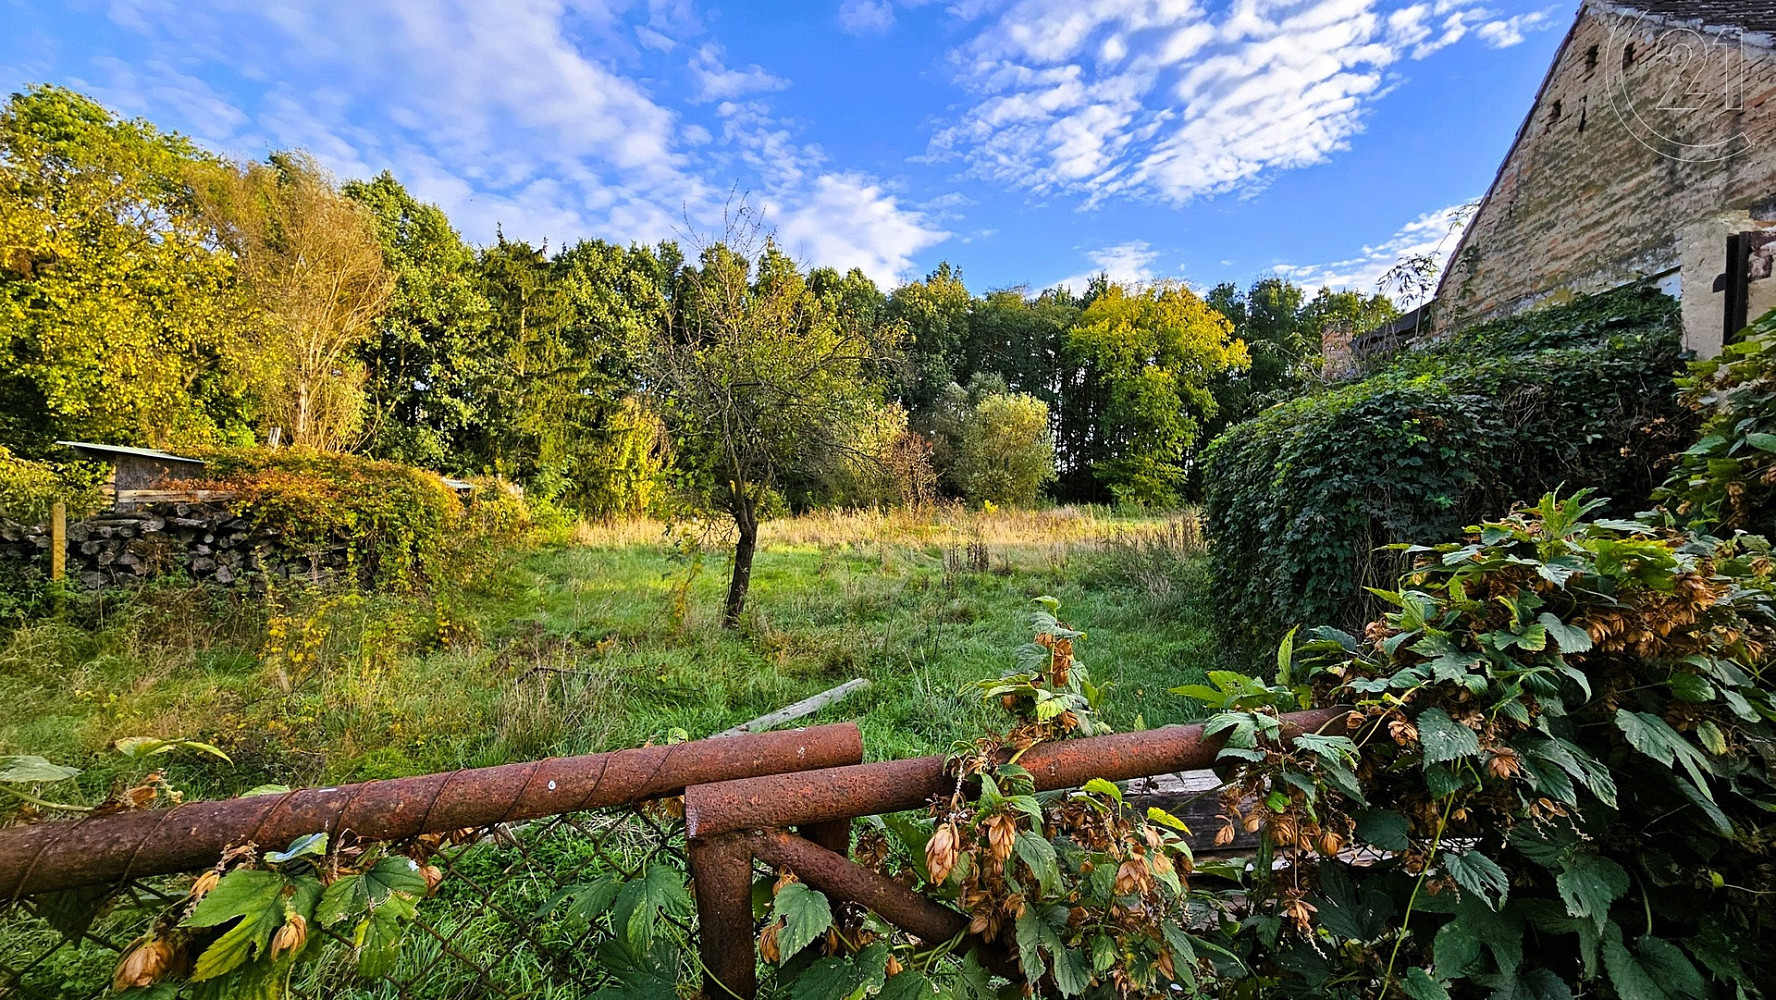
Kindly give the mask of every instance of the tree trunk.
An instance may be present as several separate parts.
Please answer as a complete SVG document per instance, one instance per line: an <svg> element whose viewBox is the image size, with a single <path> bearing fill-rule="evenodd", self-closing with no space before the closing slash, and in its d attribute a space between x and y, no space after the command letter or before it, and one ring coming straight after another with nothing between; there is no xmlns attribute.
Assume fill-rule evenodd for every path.
<svg viewBox="0 0 1776 1000"><path fill-rule="evenodd" d="M737 536L733 567L724 610L723 627L729 629L738 629L749 588L752 563L756 549L758 526L748 504L743 501L735 510Z"/></svg>

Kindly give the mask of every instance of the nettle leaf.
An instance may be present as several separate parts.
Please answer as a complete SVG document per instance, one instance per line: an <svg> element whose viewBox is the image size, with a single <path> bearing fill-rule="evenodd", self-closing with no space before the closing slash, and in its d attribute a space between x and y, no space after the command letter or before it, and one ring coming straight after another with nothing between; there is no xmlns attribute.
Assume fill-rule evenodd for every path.
<svg viewBox="0 0 1776 1000"><path fill-rule="evenodd" d="M1711 767L1705 755L1674 730L1659 716L1643 712L1634 712L1624 708L1617 711L1615 717L1616 724L1634 748L1662 765L1669 766L1675 761L1684 767L1695 783L1695 789L1712 802L1713 795L1702 774Z"/></svg>
<svg viewBox="0 0 1776 1000"><path fill-rule="evenodd" d="M655 864L649 866L645 874L624 884L617 894L613 911L613 927L633 945L644 949L651 944L658 929L662 913L677 917L689 916L691 904L682 874L663 865Z"/></svg>
<svg viewBox="0 0 1776 1000"><path fill-rule="evenodd" d="M1075 954L1069 968L1068 952L1055 926L1056 920L1062 927L1066 926L1067 912L1066 906L1041 907L1028 905L1015 921L1015 932L1019 964L1030 982L1041 981L1046 966L1041 952L1047 950L1049 957L1048 966L1052 966L1057 986L1062 986L1061 978L1068 975L1068 985L1077 985L1076 989L1068 993L1063 986L1063 994L1071 996L1083 991L1086 982L1084 956Z"/></svg>
<svg viewBox="0 0 1776 1000"><path fill-rule="evenodd" d="M875 943L852 956L822 958L810 965L789 985L790 1000L858 1000L874 990L884 987L889 950L885 944ZM904 972L893 978L902 979ZM925 995L931 995L928 988Z"/></svg>
<svg viewBox="0 0 1776 1000"><path fill-rule="evenodd" d="M938 995L938 989L929 978L916 969L907 968L892 976L887 977L878 996L882 1000L929 1000Z"/></svg>
<svg viewBox="0 0 1776 1000"><path fill-rule="evenodd" d="M1418 726L1425 764L1440 763L1477 755L1481 752L1476 731L1458 723L1440 708L1432 707L1425 710L1419 714L1415 721Z"/></svg>
<svg viewBox="0 0 1776 1000"><path fill-rule="evenodd" d="M30 755L0 755L0 782L17 783L57 782L74 777L82 773L81 769L57 765L40 756Z"/></svg>
<svg viewBox="0 0 1776 1000"><path fill-rule="evenodd" d="M1477 851L1469 851L1461 853L1446 851L1442 856L1442 864L1445 871L1465 890L1472 893L1494 909L1507 897L1509 888L1509 878L1495 862Z"/></svg>
<svg viewBox="0 0 1776 1000"><path fill-rule="evenodd" d="M1435 937L1432 948L1434 966L1439 975L1447 979L1463 978L1479 969L1482 952L1482 942L1458 921L1451 921L1440 928Z"/></svg>
<svg viewBox="0 0 1776 1000"><path fill-rule="evenodd" d="M1496 983L1490 1000L1572 1000L1573 995L1569 987L1556 973L1544 968L1533 968L1514 976L1502 978L1501 982Z"/></svg>
<svg viewBox="0 0 1776 1000"><path fill-rule="evenodd" d="M1539 615L1537 620L1562 653L1576 653L1590 651L1593 647L1593 642L1587 630L1580 626L1565 624L1551 613L1544 612Z"/></svg>
<svg viewBox="0 0 1776 1000"><path fill-rule="evenodd" d="M1054 956L1053 967L1054 982L1063 997L1081 996L1090 984L1091 978L1086 956L1079 949L1063 948Z"/></svg>
<svg viewBox="0 0 1776 1000"><path fill-rule="evenodd" d="M1621 928L1612 922L1606 928L1602 942L1603 966L1620 1000L1678 1000L1682 998L1702 998L1709 994L1706 981L1679 949L1667 941L1649 936L1639 938L1632 953L1626 945Z"/></svg>
<svg viewBox="0 0 1776 1000"><path fill-rule="evenodd" d="M621 886L621 881L613 876L605 876L588 883L573 884L564 888L539 907L533 916L537 918L543 917L554 911L564 902L568 903L564 918L573 927L583 927L609 910Z"/></svg>
<svg viewBox="0 0 1776 1000"><path fill-rule="evenodd" d="M1714 700L1717 695L1716 689L1709 681L1697 674L1680 672L1672 674L1670 685L1673 695L1680 700L1695 703L1702 703Z"/></svg>
<svg viewBox="0 0 1776 1000"><path fill-rule="evenodd" d="M1030 869L1036 878L1044 897L1058 896L1061 890L1061 875L1054 847L1047 839L1031 831L1020 831L1015 842L1016 854Z"/></svg>
<svg viewBox="0 0 1776 1000"><path fill-rule="evenodd" d="M1101 933L1093 936L1090 947L1092 969L1096 972L1103 972L1111 968L1115 963L1118 956L1114 940L1110 935ZM1170 931L1172 925L1166 924L1165 930Z"/></svg>
<svg viewBox="0 0 1776 1000"><path fill-rule="evenodd" d="M774 913L784 921L784 928L779 932L778 942L782 960L786 961L831 928L833 918L829 901L824 894L799 882L792 882L779 889L774 905Z"/></svg>
<svg viewBox="0 0 1776 1000"><path fill-rule="evenodd" d="M1386 851L1401 852L1410 848L1408 834L1410 823L1407 817L1398 813L1380 810L1366 810L1355 814L1357 837L1367 843Z"/></svg>
<svg viewBox="0 0 1776 1000"><path fill-rule="evenodd" d="M1630 883L1626 870L1612 860L1588 851L1576 853L1566 859L1563 871L1556 877L1556 885L1570 917L1592 919L1600 932L1608 918L1610 905L1627 893Z"/></svg>
<svg viewBox="0 0 1776 1000"><path fill-rule="evenodd" d="M1401 977L1400 984L1403 991L1414 1000L1450 1000L1447 989L1422 968L1415 967L1410 969Z"/></svg>

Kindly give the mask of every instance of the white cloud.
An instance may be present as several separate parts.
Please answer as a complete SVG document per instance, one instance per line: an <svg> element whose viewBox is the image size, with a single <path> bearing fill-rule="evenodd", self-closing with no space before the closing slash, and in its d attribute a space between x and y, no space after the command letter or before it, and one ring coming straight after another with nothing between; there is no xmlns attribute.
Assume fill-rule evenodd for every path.
<svg viewBox="0 0 1776 1000"><path fill-rule="evenodd" d="M980 21L977 32L956 54L957 79L974 97L973 105L932 137L931 158L960 158L973 174L1045 195L1056 192L1083 194L1089 203L1118 194L1176 202L1261 183L1267 172L1321 163L1361 131L1369 107L1388 90L1390 67L1405 58L1423 58L1474 31L1493 44L1545 22L1545 15L1523 15L1503 21L1471 0L1435 0L1384 9L1389 0L1237 0L1213 11L1196 0L1103 0L1089 5L1064 0L1016 0L957 5L957 16Z"/></svg>
<svg viewBox="0 0 1776 1000"><path fill-rule="evenodd" d="M891 0L845 0L839 7L837 17L840 27L848 33L859 35L884 32L891 28L896 20Z"/></svg>
<svg viewBox="0 0 1776 1000"><path fill-rule="evenodd" d="M1476 31L1477 35L1494 48L1505 48L1521 43L1524 39L1524 30L1537 30L1547 25L1549 18L1546 11L1538 11L1527 14L1514 16L1505 20L1489 22L1480 26Z"/></svg>
<svg viewBox="0 0 1776 1000"><path fill-rule="evenodd" d="M779 243L795 257L844 270L856 266L878 283L889 286L912 270L912 256L950 236L925 226L922 217L901 207L896 198L867 176L851 173L827 173L816 177L809 192L794 204L779 204L774 200L765 203L766 222L775 222Z"/></svg>
<svg viewBox="0 0 1776 1000"><path fill-rule="evenodd" d="M912 255L948 237L926 214L893 195L878 179L830 165L817 147L802 144L757 96L788 84L757 65L733 67L689 0L367 0L345 5L313 0L275 0L251 5L228 0L113 0L107 12L129 42L90 62L94 95L129 112L176 120L213 148L246 157L289 146L307 147L341 176L364 176L390 168L420 197L440 204L472 240L489 241L498 227L511 237L560 243L584 237L650 241L719 228L723 203L735 189L749 193L817 264L863 267L880 282L910 275ZM676 88L712 110L694 115L664 96Z"/></svg>
<svg viewBox="0 0 1776 1000"><path fill-rule="evenodd" d="M1089 270L1049 283L1046 287L1066 287L1077 293L1082 293L1093 278L1106 273L1111 281L1126 284L1139 284L1153 281L1162 276L1154 270L1153 265L1161 256L1144 240L1132 240L1127 242L1088 251L1085 256L1091 263Z"/></svg>
<svg viewBox="0 0 1776 1000"><path fill-rule="evenodd" d="M772 75L756 64L740 70L728 68L723 61L724 52L721 46L713 43L707 43L701 46L689 65L691 76L697 87L696 102L706 102L735 99L752 93L782 89L788 86L788 81Z"/></svg>
<svg viewBox="0 0 1776 1000"><path fill-rule="evenodd" d="M1273 269L1277 274L1311 290L1323 287L1354 290L1367 295L1379 290L1389 292L1401 306L1416 306L1419 300L1407 297L1403 302L1395 288L1381 289L1378 284L1386 273L1404 259L1429 255L1437 260L1439 274L1474 211L1475 202L1467 202L1425 213L1403 225L1386 240L1372 246L1364 246L1358 254L1342 260L1306 265L1280 264Z"/></svg>

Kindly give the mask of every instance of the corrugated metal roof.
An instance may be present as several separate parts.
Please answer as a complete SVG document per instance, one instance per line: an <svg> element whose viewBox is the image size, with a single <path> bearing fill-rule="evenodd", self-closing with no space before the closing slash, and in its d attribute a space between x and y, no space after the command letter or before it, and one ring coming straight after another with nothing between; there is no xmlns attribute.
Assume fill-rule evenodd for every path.
<svg viewBox="0 0 1776 1000"><path fill-rule="evenodd" d="M58 445L66 446L78 452L100 458L126 456L157 460L205 465L204 460L184 456L180 456L154 449L137 448L71 441L56 441Z"/></svg>

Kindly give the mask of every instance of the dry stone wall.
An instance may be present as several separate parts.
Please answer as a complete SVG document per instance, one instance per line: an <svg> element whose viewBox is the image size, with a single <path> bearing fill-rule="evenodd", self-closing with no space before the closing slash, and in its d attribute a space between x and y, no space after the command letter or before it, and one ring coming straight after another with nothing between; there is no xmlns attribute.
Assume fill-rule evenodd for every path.
<svg viewBox="0 0 1776 1000"><path fill-rule="evenodd" d="M67 526L66 573L71 584L91 590L168 575L183 575L205 582L262 586L267 579L308 579L316 582L334 577L348 565L345 545L296 550L281 538L218 506L178 502L151 504L127 510L114 510ZM40 579L49 575L51 536L48 525L25 525L0 518L0 578Z"/></svg>

